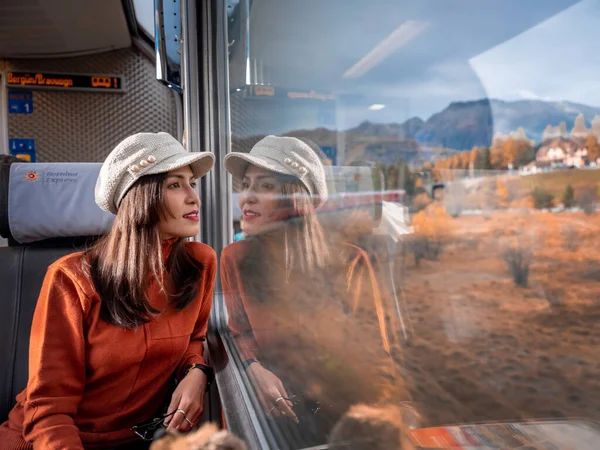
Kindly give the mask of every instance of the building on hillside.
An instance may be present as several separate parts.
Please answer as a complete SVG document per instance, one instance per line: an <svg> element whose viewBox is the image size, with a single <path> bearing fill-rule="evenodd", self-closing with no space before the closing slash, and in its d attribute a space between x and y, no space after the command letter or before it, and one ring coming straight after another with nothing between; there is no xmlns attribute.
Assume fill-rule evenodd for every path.
<svg viewBox="0 0 600 450"><path fill-rule="evenodd" d="M537 150L535 160L536 166L541 167L550 165L554 167L558 166L573 167L579 168L585 166L587 162L588 151L584 144L577 140L561 138L557 138L545 143Z"/></svg>

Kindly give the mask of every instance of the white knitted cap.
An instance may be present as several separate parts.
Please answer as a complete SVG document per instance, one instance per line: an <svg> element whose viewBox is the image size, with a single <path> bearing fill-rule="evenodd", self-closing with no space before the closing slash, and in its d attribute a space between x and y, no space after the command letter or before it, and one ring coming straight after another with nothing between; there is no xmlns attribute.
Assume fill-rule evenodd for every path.
<svg viewBox="0 0 600 450"><path fill-rule="evenodd" d="M169 134L164 132L157 133L138 133L125 139L108 155L101 168L95 187L95 201L101 209L116 214L122 200L127 192L139 178L146 175L164 173L189 165L195 178L199 178L206 174L213 167L215 158L212 153L206 152L190 153L183 147L181 143Z"/></svg>
<svg viewBox="0 0 600 450"><path fill-rule="evenodd" d="M305 185L313 199L314 207L319 207L327 200L328 192L324 167L316 153L305 142L293 137L285 137L267 136L254 145L249 153L233 152L225 156L224 161L225 168L235 179L242 180L249 165L251 164L277 173L295 176Z"/></svg>

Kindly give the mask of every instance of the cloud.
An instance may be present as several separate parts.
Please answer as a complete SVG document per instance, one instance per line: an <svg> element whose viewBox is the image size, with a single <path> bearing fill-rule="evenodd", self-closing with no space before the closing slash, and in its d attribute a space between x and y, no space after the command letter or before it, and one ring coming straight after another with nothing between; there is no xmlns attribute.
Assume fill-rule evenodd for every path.
<svg viewBox="0 0 600 450"><path fill-rule="evenodd" d="M519 99L528 100L552 101L553 100L549 97L542 97L531 91L526 89L517 89L514 94L515 97Z"/></svg>

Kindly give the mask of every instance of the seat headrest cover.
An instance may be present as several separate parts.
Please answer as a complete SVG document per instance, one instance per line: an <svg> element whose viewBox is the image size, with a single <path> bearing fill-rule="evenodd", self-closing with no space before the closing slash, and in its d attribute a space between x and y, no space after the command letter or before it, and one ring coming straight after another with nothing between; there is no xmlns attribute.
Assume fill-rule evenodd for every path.
<svg viewBox="0 0 600 450"><path fill-rule="evenodd" d="M8 197L8 217L11 234L16 241L23 244L53 238L104 235L110 230L114 216L101 210L94 201L95 184L101 167L101 163L27 163L29 164L11 164Z"/></svg>

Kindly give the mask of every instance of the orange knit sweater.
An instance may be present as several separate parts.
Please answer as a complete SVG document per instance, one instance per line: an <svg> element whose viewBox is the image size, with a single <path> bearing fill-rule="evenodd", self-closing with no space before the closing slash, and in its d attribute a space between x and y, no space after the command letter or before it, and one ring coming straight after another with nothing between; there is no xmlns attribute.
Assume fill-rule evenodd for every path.
<svg viewBox="0 0 600 450"><path fill-rule="evenodd" d="M216 256L214 251L204 244L187 242L185 247L205 268L196 298L183 310L178 312L168 307L167 296L153 283L149 284L148 299L153 306L167 310L154 320L135 329L125 329L108 324L99 317L101 301L90 279L82 273L80 252L62 258L50 266L46 275L33 319L30 346L28 386L17 397L17 403L9 416L9 420L0 427L0 441L5 449L31 448L49 450L103 449L123 444L136 439L129 427L139 422L153 417L171 393L171 381L174 375L181 377L188 364L204 363L203 348L212 301L216 269ZM164 255L171 249L167 243Z"/></svg>
<svg viewBox="0 0 600 450"><path fill-rule="evenodd" d="M260 280L266 298L256 298L249 292L247 275L242 268L242 263L252 247L248 241L239 241L226 247L221 256L221 281L229 319L230 334L242 360L256 359L282 379L283 383L294 391L311 392L322 401L331 404L333 409L342 409L348 406L346 402L371 401L384 397L397 382L389 381L392 374L388 325L386 321L385 300L380 289L376 274L365 251L353 245L343 245L336 253L342 256L315 276L309 277L292 273L286 278L284 271L275 261L270 262L268 279ZM345 399L344 404L339 404L338 399Z"/></svg>

